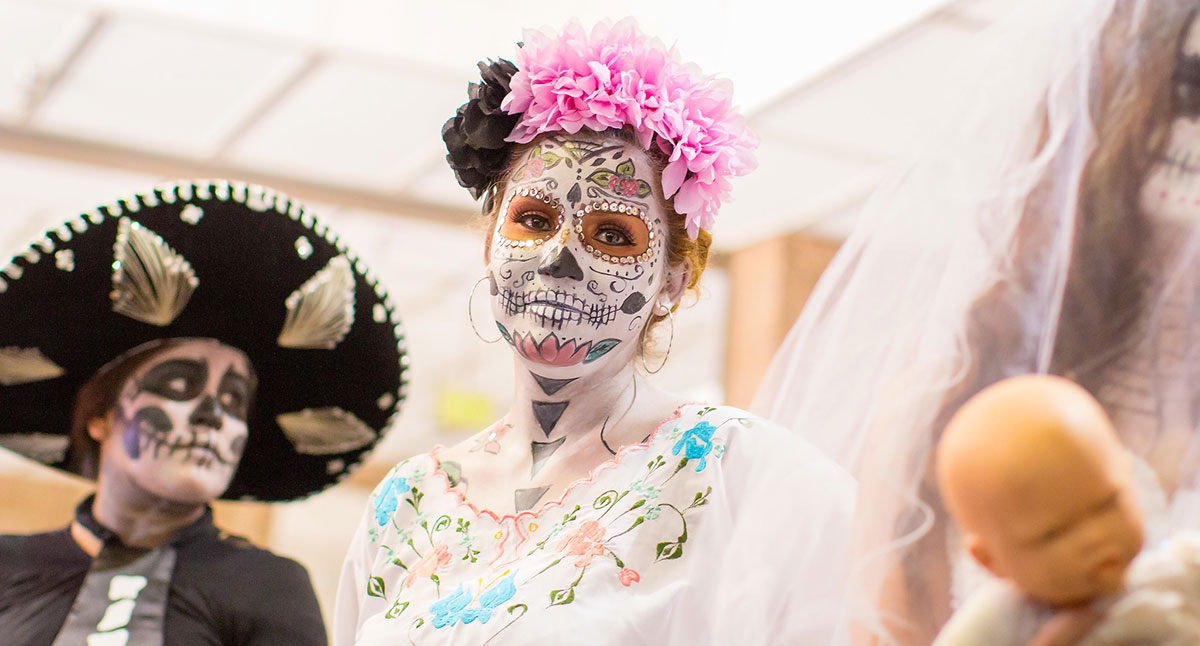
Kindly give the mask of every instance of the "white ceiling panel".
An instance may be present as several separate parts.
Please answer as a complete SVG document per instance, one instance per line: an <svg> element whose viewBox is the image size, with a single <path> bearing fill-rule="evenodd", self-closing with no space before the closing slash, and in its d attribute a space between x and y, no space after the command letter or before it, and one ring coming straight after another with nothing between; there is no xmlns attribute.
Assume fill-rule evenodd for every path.
<svg viewBox="0 0 1200 646"><path fill-rule="evenodd" d="M439 148L437 156L433 156L424 173L415 177L405 188L405 192L417 200L439 204L463 209L467 213L475 213L480 209L480 203L471 198L470 193L459 184L445 158L445 149L439 140Z"/></svg>
<svg viewBox="0 0 1200 646"><path fill-rule="evenodd" d="M901 158L920 142L922 136L944 121L951 106L956 103L958 63L971 48L974 31L950 22L930 20L858 60L781 100L754 116L754 123L764 130L785 133L814 142L818 147L827 147L882 158Z"/></svg>
<svg viewBox="0 0 1200 646"><path fill-rule="evenodd" d="M746 176L734 179L732 192L734 200L723 205L714 234L714 245L717 249L731 251L752 243L787 232L800 230L810 225L816 218L828 216L829 212L862 196L877 179L881 163L823 154L772 135L771 131L763 129L758 132L764 139L758 150L758 169Z"/></svg>
<svg viewBox="0 0 1200 646"><path fill-rule="evenodd" d="M151 176L0 151L0 233L0 265L7 264L8 259L46 231L77 215L102 204L112 202L114 198L146 190L162 180Z"/></svg>
<svg viewBox="0 0 1200 646"><path fill-rule="evenodd" d="M32 119L35 128L138 148L169 151L187 156L202 157L221 146L224 135L288 78L304 62L300 47L289 47L195 29L181 23L139 18L110 18Z"/></svg>
<svg viewBox="0 0 1200 646"><path fill-rule="evenodd" d="M55 71L92 20L89 13L55 5L0 2L0 121L13 121L21 116L39 81Z"/></svg>
<svg viewBox="0 0 1200 646"><path fill-rule="evenodd" d="M333 182L375 191L395 192L414 174L422 173L441 151L440 126L465 99L465 81L449 80L363 62L340 59L323 64L290 93L227 154L232 162L326 182Z"/></svg>

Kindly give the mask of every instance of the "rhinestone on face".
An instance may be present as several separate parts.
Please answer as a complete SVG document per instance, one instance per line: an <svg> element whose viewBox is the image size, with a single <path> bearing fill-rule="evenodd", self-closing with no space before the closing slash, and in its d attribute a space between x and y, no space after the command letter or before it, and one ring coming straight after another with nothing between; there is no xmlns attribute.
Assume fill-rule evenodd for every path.
<svg viewBox="0 0 1200 646"><path fill-rule="evenodd" d="M376 303L373 308L373 320L378 323L383 323L387 322L387 308L381 303Z"/></svg>

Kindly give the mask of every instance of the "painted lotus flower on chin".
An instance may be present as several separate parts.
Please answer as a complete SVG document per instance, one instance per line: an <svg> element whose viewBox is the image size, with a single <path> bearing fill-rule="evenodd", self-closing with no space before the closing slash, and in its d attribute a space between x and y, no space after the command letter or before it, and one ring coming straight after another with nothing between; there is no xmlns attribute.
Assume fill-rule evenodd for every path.
<svg viewBox="0 0 1200 646"><path fill-rule="evenodd" d="M540 341L536 341L531 333L521 332L511 333L500 325L501 333L522 357L534 362L551 366L569 366L593 361L607 353L619 344L620 340L612 338L594 342L590 340L584 341L573 339L560 339L554 333L550 333Z"/></svg>

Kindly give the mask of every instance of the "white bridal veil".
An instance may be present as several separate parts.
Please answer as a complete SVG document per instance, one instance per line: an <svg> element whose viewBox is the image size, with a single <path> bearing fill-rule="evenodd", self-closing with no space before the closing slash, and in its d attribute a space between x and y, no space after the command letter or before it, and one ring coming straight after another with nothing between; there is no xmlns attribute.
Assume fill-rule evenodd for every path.
<svg viewBox="0 0 1200 646"><path fill-rule="evenodd" d="M1200 459L1200 383L1191 376L1200 365L1200 38L1187 32L1198 0L1038 0L1026 3L988 36L984 62L972 66L962 93L963 115L869 201L853 234L833 261L773 363L752 409L788 426L833 456L859 479L852 582L855 643L926 645L979 573L962 557L932 477L932 450L947 418L969 396L1000 378L1029 371L1063 374L1088 387L1104 404L1138 463L1151 537L1200 522L1196 490Z"/></svg>

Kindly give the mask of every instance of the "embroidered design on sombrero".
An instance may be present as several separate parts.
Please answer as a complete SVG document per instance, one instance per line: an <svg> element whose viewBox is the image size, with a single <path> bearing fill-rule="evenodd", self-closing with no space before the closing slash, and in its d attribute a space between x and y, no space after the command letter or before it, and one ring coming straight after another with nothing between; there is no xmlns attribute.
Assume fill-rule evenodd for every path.
<svg viewBox="0 0 1200 646"><path fill-rule="evenodd" d="M55 464L64 460L69 446L69 437L64 435L54 435L43 433L31 433L29 434L0 434L0 447L9 450L33 460L47 464Z"/></svg>
<svg viewBox="0 0 1200 646"><path fill-rule="evenodd" d="M190 264L183 256L174 251L159 235L128 218L120 218L114 250L113 277L113 311L143 322L164 327L170 324L184 308L199 282Z"/></svg>
<svg viewBox="0 0 1200 646"><path fill-rule="evenodd" d="M299 453L310 455L326 455L352 451L368 444L375 439L376 433L352 413L336 407L327 407L280 414L276 417L276 421Z"/></svg>
<svg viewBox="0 0 1200 646"><path fill-rule="evenodd" d="M354 273L348 260L340 255L331 259L326 266L316 273L286 299L287 317L277 341L281 347L308 349L332 349L337 346L350 330L355 318Z"/></svg>
<svg viewBox="0 0 1200 646"><path fill-rule="evenodd" d="M16 385L36 382L55 378L65 374L64 369L45 356L38 348L0 347L0 385Z"/></svg>

